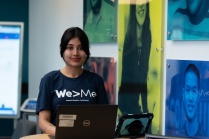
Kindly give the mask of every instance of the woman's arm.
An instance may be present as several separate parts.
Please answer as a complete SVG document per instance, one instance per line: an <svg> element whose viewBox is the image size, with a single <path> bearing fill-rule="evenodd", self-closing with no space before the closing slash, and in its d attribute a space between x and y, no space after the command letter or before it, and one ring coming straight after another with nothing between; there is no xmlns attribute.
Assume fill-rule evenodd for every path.
<svg viewBox="0 0 209 139"><path fill-rule="evenodd" d="M45 133L48 134L55 136L55 131L56 129L54 125L50 123L51 112L47 110L42 110L44 111L40 111L39 114L39 119L38 117L39 121L38 122L40 130Z"/></svg>

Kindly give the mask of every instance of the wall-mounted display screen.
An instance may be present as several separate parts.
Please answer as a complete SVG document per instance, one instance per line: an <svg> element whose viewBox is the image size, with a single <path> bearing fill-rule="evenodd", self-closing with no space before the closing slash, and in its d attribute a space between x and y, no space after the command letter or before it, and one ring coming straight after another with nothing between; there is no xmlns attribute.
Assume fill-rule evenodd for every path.
<svg viewBox="0 0 209 139"><path fill-rule="evenodd" d="M209 128L209 117L208 119L209 111L208 112L209 106L209 61L189 60L183 60L167 59L166 76L166 85L165 118L165 135L169 136L173 136L193 138L208 138Z"/></svg>
<svg viewBox="0 0 209 139"><path fill-rule="evenodd" d="M101 43L116 42L117 40L117 1L111 0L84 0L83 3L84 3L83 8L83 28L87 35L91 43Z"/></svg>
<svg viewBox="0 0 209 139"><path fill-rule="evenodd" d="M207 25L209 24L209 1L207 0L168 0L167 21L167 40L184 40L182 41L189 40L209 40L209 29Z"/></svg>
<svg viewBox="0 0 209 139"><path fill-rule="evenodd" d="M0 97L0 118L19 118L20 97L21 85L22 62L23 33L23 30L24 24L21 22L0 22Z"/></svg>

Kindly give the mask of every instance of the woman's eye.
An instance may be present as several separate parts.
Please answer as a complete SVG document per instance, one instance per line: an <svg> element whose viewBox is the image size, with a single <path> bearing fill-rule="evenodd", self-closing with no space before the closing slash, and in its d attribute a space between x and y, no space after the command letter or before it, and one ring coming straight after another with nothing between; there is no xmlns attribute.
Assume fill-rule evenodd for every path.
<svg viewBox="0 0 209 139"><path fill-rule="evenodd" d="M73 47L71 46L67 46L68 51L69 50L73 50Z"/></svg>
<svg viewBox="0 0 209 139"><path fill-rule="evenodd" d="M81 47L79 47L78 50L83 50L83 48Z"/></svg>
<svg viewBox="0 0 209 139"><path fill-rule="evenodd" d="M72 50L73 50L73 47L70 47L67 49Z"/></svg>

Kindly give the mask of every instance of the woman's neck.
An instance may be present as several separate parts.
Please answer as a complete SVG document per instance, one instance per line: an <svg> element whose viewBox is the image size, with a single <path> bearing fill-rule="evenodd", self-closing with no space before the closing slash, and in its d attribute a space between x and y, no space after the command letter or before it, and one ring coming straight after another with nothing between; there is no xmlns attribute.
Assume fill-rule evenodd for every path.
<svg viewBox="0 0 209 139"><path fill-rule="evenodd" d="M70 67L70 68L66 66L60 70L62 74L63 74L68 77L72 78L76 78L80 76L83 72L83 71L82 67L76 68L74 68Z"/></svg>

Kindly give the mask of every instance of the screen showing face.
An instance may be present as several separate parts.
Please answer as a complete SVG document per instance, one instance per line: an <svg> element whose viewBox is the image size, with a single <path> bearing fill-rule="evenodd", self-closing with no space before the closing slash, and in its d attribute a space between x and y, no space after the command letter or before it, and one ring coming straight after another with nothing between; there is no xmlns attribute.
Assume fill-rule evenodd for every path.
<svg viewBox="0 0 209 139"><path fill-rule="evenodd" d="M22 50L22 40L22 32L23 24L19 23L4 22L0 22L0 91L0 117L4 117L17 118L19 117L19 112L20 88L21 82L20 84L21 78L21 66Z"/></svg>

